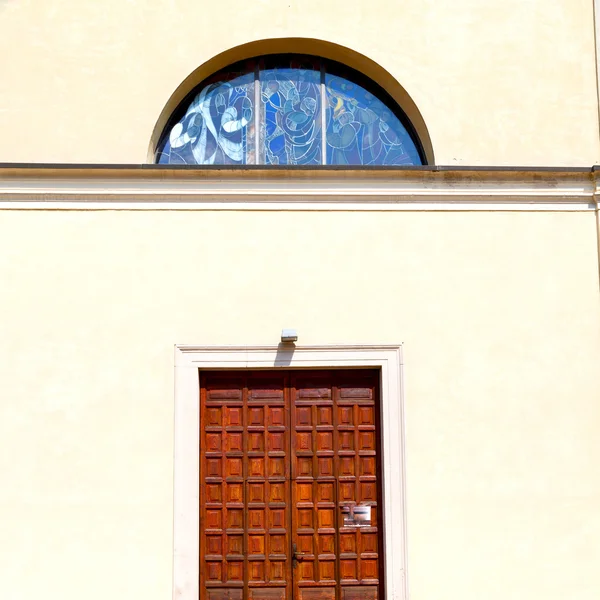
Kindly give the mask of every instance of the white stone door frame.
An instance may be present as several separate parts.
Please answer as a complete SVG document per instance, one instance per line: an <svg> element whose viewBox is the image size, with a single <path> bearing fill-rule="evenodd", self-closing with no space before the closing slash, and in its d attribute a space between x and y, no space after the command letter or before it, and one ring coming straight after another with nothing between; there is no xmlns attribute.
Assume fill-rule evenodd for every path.
<svg viewBox="0 0 600 600"><path fill-rule="evenodd" d="M254 369L379 368L381 373L381 417L384 518L384 538L385 596L387 600L407 600L405 491L404 424L401 345L321 346L295 346L291 343L277 346L231 347L175 345L174 520L173 600L199 600L199 450L200 440L199 421L199 369Z"/></svg>

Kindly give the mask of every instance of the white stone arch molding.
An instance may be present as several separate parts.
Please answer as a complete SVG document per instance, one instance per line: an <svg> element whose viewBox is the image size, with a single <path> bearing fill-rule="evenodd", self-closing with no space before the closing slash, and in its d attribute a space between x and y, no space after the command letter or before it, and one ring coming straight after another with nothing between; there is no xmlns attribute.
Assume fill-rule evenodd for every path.
<svg viewBox="0 0 600 600"><path fill-rule="evenodd" d="M230 347L175 345L174 536L174 559L173 600L199 600L199 445L200 441L199 388L199 369L252 369L379 368L381 375L381 415L384 535L385 597L394 600L407 600L405 484L403 387L402 382L402 345L322 346L295 346L289 343L276 346Z"/></svg>

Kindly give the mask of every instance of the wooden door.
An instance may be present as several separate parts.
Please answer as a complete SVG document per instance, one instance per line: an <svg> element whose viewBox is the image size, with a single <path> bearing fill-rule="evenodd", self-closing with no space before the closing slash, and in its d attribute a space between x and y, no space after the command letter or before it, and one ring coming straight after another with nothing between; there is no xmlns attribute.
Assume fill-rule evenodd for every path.
<svg viewBox="0 0 600 600"><path fill-rule="evenodd" d="M200 523L200 600L283 600L291 597L290 516L290 449L288 395L285 383L288 376L282 372L209 372L201 374Z"/></svg>
<svg viewBox="0 0 600 600"><path fill-rule="evenodd" d="M378 480L377 395L378 372L369 370L345 371L318 371L201 372L200 523L200 600L374 600L381 596L381 534L377 518L380 493ZM342 508L359 504L372 506L372 527L344 527Z"/></svg>
<svg viewBox="0 0 600 600"><path fill-rule="evenodd" d="M357 370L353 371L327 371L299 372L291 374L292 430L292 543L296 544L298 559L293 566L294 600L374 600L378 598L380 579L380 537L378 533L378 491L377 392L378 372ZM358 504L371 506L371 527L344 526L342 511L344 507L352 508Z"/></svg>

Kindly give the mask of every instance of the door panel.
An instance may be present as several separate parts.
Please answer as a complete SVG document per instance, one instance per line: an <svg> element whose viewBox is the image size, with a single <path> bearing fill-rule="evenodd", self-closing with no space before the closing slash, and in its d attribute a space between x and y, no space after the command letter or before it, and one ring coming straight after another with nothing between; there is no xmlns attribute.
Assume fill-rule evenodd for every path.
<svg viewBox="0 0 600 600"><path fill-rule="evenodd" d="M201 431L203 435L200 452L201 557L200 572L200 597L208 600L288 600L291 592L289 481L289 430L284 373L267 372L247 373L212 372L203 374L201 380Z"/></svg>
<svg viewBox="0 0 600 600"><path fill-rule="evenodd" d="M377 472L378 473L376 381L366 373L358 371L340 381L335 389L335 401L337 412L337 434L336 456L338 464L338 475L337 479L339 506L368 505L371 509L371 525L367 527L345 527L341 521L339 530L340 550L340 572L341 600L373 600L377 598L380 573L380 539L378 528L379 496Z"/></svg>
<svg viewBox="0 0 600 600"><path fill-rule="evenodd" d="M334 406L330 372L299 373L291 375L292 426L292 537L300 556L293 566L294 599L303 600L335 600L337 583L336 562L337 555L336 544L336 483L334 471Z"/></svg>
<svg viewBox="0 0 600 600"><path fill-rule="evenodd" d="M296 372L291 374L292 430L292 539L304 555L293 570L294 598L298 600L351 600L355 598L374 600L378 597L379 573L379 538L377 525L378 495L377 464L376 407L378 372L362 371L328 371ZM342 507L352 508L358 504L371 506L371 527L343 526Z"/></svg>
<svg viewBox="0 0 600 600"><path fill-rule="evenodd" d="M380 490L378 452L378 372L370 370L315 371L201 372L201 431L200 468L201 542L200 587L202 600L375 600L379 597L381 536L378 520ZM371 505L371 527L344 526L341 508L359 505Z"/></svg>

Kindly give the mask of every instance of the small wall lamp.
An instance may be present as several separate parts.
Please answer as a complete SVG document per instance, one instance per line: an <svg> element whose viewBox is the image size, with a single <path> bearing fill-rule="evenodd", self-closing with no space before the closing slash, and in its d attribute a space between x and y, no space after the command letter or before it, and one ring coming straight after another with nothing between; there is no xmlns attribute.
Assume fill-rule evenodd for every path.
<svg viewBox="0 0 600 600"><path fill-rule="evenodd" d="M293 329L283 329L281 333L281 342L285 342L292 343L297 341L298 337L298 335L297 330Z"/></svg>

